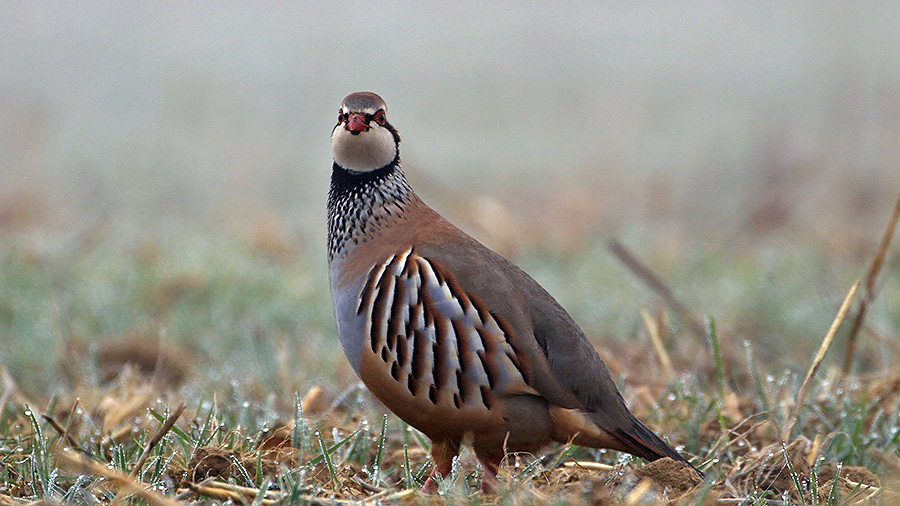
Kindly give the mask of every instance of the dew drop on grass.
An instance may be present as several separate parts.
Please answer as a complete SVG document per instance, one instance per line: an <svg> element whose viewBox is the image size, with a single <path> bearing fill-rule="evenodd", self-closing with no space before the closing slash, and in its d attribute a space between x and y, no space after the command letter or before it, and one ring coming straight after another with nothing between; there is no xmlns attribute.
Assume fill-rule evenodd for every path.
<svg viewBox="0 0 900 506"><path fill-rule="evenodd" d="M667 400L671 401L675 401L676 400L676 396L674 393L670 393L667 397Z"/></svg>

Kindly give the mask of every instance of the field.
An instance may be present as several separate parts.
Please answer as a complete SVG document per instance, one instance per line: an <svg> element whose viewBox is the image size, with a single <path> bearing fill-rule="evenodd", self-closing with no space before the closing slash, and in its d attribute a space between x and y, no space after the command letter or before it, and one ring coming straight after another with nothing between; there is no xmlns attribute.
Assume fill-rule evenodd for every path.
<svg viewBox="0 0 900 506"><path fill-rule="evenodd" d="M39 499L69 503L106 504L140 496L149 505L204 499L266 505L269 501L337 503L377 496L386 502L432 503L433 499L402 491L420 486L428 470L427 440L385 411L358 385L342 355L334 332L322 258L284 223L272 218L222 233L173 225L153 229L101 222L76 232L14 228L5 230L0 272L0 311L5 335L0 396L0 501L19 505ZM813 377L793 428L787 428L805 372L854 278L862 279L879 252L877 235L852 257L817 248L786 246L787 239L711 246L684 240L649 241L650 232L636 232L632 242L648 246L629 252L597 238L548 245L518 241L517 259L566 304L601 350L636 414L676 444L708 477L684 498L682 476L661 470L662 485L643 486L640 479L657 470L619 454L567 446L551 448L541 455L510 455L498 497L472 496L480 481L473 456L465 452L452 478L442 485L445 500L455 503L652 504L667 498L681 504L840 503L840 497L890 505L897 497L900 474L900 376L897 369L897 300L884 295L900 290L896 276L877 276L875 285L861 289L823 364ZM850 325L864 297L870 297L868 315L858 335L851 374L840 372ZM646 272L620 260L624 255L642 257L674 294L655 289ZM600 462L615 468L571 467L573 462ZM897 255L886 255L885 273L897 269ZM701 304L717 305L716 314L701 311ZM716 301L706 300L712 291L724 295ZM731 298L722 286L737 285ZM160 430L170 415L175 423Z"/></svg>
<svg viewBox="0 0 900 506"><path fill-rule="evenodd" d="M90 10L77 2L11 3L0 8L0 330L0 506L35 504L416 504L775 505L900 504L900 238L893 237L900 186L900 18L892 1L847 8L843 2L570 4L567 8L507 2L430 6L378 1L356 6L286 2L167 2L152 9L100 0ZM430 471L428 440L381 407L358 381L340 349L332 314L325 257L324 205L331 163L328 136L341 97L364 88L381 93L403 138L404 169L419 195L453 222L530 273L571 313L604 358L632 411L704 471L705 480L667 461L649 463L618 453L557 444L536 455L508 455L495 495L479 492L481 470L467 449L436 497L415 493Z"/></svg>

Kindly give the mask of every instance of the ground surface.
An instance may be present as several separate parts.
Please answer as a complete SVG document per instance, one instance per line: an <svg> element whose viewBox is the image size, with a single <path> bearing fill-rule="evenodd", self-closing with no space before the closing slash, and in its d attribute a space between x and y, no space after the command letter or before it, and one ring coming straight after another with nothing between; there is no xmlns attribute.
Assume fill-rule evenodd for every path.
<svg viewBox="0 0 900 506"><path fill-rule="evenodd" d="M67 503L110 504L126 500L158 504L202 500L251 504L333 502L376 496L385 502L433 503L439 499L412 494L429 472L428 441L384 410L360 387L341 354L333 326L319 241L308 245L285 222L269 218L250 225L201 230L182 224L148 227L101 221L74 231L51 226L6 228L0 253L0 504L25 504L39 499ZM461 504L657 504L668 500L680 504L838 504L847 497L888 505L900 499L900 372L895 365L898 356L897 255L889 255L858 341L851 374L841 373L849 324L845 322L812 382L794 425L785 433L805 373L852 281L863 277L878 248L879 231L859 240L858 253L847 253L846 236L792 244L784 235L710 246L710 241L647 241L656 231L636 230L621 245L665 282L686 309L673 309L670 301L600 236L548 246L537 241L512 243L511 253L567 306L605 357L633 411L706 473L705 481L670 460L650 464L621 454L566 446L552 446L539 455L510 455L495 496L479 495L480 472L470 452L464 452L440 499ZM847 320L855 318L862 295L857 295ZM658 334L664 352L654 347L652 333ZM177 410L171 428L162 423Z"/></svg>

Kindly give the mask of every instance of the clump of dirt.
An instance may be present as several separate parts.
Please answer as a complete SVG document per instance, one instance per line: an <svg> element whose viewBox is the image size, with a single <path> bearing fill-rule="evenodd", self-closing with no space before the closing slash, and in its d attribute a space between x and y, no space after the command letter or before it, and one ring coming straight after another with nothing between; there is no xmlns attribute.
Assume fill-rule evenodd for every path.
<svg viewBox="0 0 900 506"><path fill-rule="evenodd" d="M606 477L607 473L581 467L557 467L545 470L536 478L539 485L537 489L547 494L548 504L551 497L559 504L589 504L593 506L606 506L618 503L606 484Z"/></svg>
<svg viewBox="0 0 900 506"><path fill-rule="evenodd" d="M799 498L791 468L797 477L802 477L806 482L801 482L801 486L809 486L808 480L810 469L809 456L812 449L812 443L805 437L800 437L784 447L777 443L773 443L739 458L732 471L739 490L770 490L780 493L788 493L795 498ZM787 460L786 456L790 459L790 467Z"/></svg>
<svg viewBox="0 0 900 506"><path fill-rule="evenodd" d="M274 477L279 465L278 453L263 453L261 457L254 455L247 455L235 450L225 450L212 447L199 447L194 453L189 464L190 480L196 483L210 477L216 477L226 480L232 477L242 478L245 470L252 479L259 475Z"/></svg>
<svg viewBox="0 0 900 506"><path fill-rule="evenodd" d="M338 427L349 432L354 428L345 427L343 422L348 406L339 402L335 402L335 396L323 385L312 385L303 396L301 402L302 413L304 417L316 419L320 423L327 427ZM260 446L263 450L267 450L291 447L294 428L294 422L284 419L277 421L263 433Z"/></svg>
<svg viewBox="0 0 900 506"><path fill-rule="evenodd" d="M686 463L666 457L649 463L641 468L625 468L620 472L614 474L607 484L607 487L618 495L629 496L635 493L642 495L638 488L645 488L645 492L651 492L660 498L676 499L684 496L703 480L696 470Z"/></svg>
<svg viewBox="0 0 900 506"><path fill-rule="evenodd" d="M61 362L61 366L72 380L78 383L86 382L82 364L95 359L101 382L106 386L118 379L126 369L130 369L147 379L153 380L156 386L173 389L179 387L189 378L194 361L189 351L174 343L161 343L159 337L149 332L136 332L119 338L101 341L95 346L79 339L72 339L66 345L66 352Z"/></svg>
<svg viewBox="0 0 900 506"><path fill-rule="evenodd" d="M818 487L818 497L820 501L827 501L834 489L837 498L844 500L854 498L860 499L864 497L869 497L879 494L881 485L877 476L866 468L853 466L845 466L841 468L839 478L837 474L837 464L829 464L817 472L817 481L822 484Z"/></svg>
<svg viewBox="0 0 900 506"><path fill-rule="evenodd" d="M900 395L900 373L881 377L877 377L868 382L865 389L866 395L870 398L879 400L879 403L885 411L889 411L895 406ZM874 416L874 410L872 410L872 416Z"/></svg>
<svg viewBox="0 0 900 506"><path fill-rule="evenodd" d="M169 344L162 347L157 339L148 339L144 336L133 336L122 340L106 342L100 345L97 351L97 357L104 381L112 381L126 366L133 366L144 376L157 380L160 384L175 387L182 385L189 374L191 362L187 351L175 345Z"/></svg>
<svg viewBox="0 0 900 506"><path fill-rule="evenodd" d="M679 496L684 494L693 488L702 481L700 474L693 468L685 463L666 457L649 463L643 467L635 469L635 473L640 480L650 480L657 488L664 489L668 489L672 493Z"/></svg>
<svg viewBox="0 0 900 506"><path fill-rule="evenodd" d="M793 500L809 500L816 494L821 501L828 498L837 478L837 495L846 499L850 493L878 493L880 486L878 478L870 470L860 467L844 466L837 476L838 464L832 463L814 468L811 463L817 458L815 445L806 438L801 436L784 447L780 444L772 444L739 458L729 474L737 491L769 490Z"/></svg>
<svg viewBox="0 0 900 506"><path fill-rule="evenodd" d="M869 470L863 467L851 466L842 466L840 472L840 477L853 482L876 487L880 486L880 482L877 476ZM817 474L819 481L828 480L835 478L837 474L838 466L834 462L819 469Z"/></svg>
<svg viewBox="0 0 900 506"><path fill-rule="evenodd" d="M265 430L262 434L260 446L261 450L270 450L290 447L294 427L292 422L284 422L278 421L275 427Z"/></svg>

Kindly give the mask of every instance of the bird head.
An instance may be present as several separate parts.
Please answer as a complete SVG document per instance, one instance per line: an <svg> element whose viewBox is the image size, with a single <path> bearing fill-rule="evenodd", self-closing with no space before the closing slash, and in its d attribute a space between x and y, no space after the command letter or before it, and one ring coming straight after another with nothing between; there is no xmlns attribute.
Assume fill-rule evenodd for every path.
<svg viewBox="0 0 900 506"><path fill-rule="evenodd" d="M332 133L332 145L335 162L344 169L359 172L367 172L387 166L398 159L400 136L387 119L385 103L381 97L372 92L358 92L349 95L344 99L338 114L338 119Z"/></svg>

